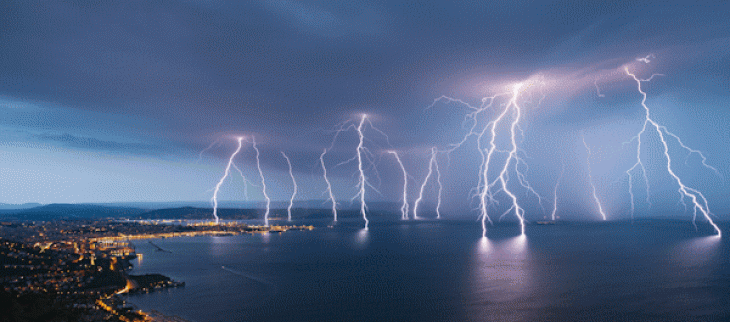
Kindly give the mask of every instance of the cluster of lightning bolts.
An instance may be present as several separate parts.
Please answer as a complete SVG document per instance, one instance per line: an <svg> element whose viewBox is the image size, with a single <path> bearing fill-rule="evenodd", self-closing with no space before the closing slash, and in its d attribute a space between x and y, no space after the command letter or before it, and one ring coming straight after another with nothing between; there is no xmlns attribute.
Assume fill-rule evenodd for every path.
<svg viewBox="0 0 730 322"><path fill-rule="evenodd" d="M518 98L533 84L516 83L512 86L511 91L483 98L480 106L473 106L462 100L444 96L437 98L429 108L441 101L463 105L469 109L462 124L467 133L457 142L450 144L443 149L432 146L428 160L428 169L412 207L413 219L419 219L419 207L423 201L426 188L435 171L438 190L435 210L437 219L441 218L442 191L441 174L438 163L438 155L444 155L449 159L451 153L465 145L472 137L476 142L476 147L481 159L477 174L478 182L470 197L478 200L478 211L484 238L487 233L487 224L493 224L491 210L499 206L499 198L510 201L498 218L502 219L512 213L519 223L521 234L525 234L525 210L513 189L517 185L534 196L542 208L542 198L532 187L526 178L524 153L520 148L522 131L520 125L523 114ZM650 81L660 74L655 74L647 79L640 79L626 68L625 73L635 81L639 92L642 96L641 105L645 112L645 119L639 132L630 142L637 141L635 164L627 170L632 219L635 209L634 187L634 172L641 171L647 191L647 202L650 206L648 177L641 157L642 137L650 128L656 131L663 146L667 171L677 184L681 203L687 208L686 200L690 200L693 208L693 225L700 212L720 237L721 231L712 219L707 200L701 192L684 184L672 168L672 161L666 138L672 138L685 150L691 154L697 154L701 157L703 166L719 174L717 170L706 163L706 157L699 151L687 147L678 136L669 131L650 117L650 110L646 103L647 95L642 88L642 83ZM357 193L351 198L351 202L358 200L365 230L369 228L368 209L366 201L367 188L379 193L377 188L370 183L369 172L379 177L376 164L376 155L366 146L366 142L373 142L365 137L366 128L377 132L388 140L387 135L373 125L366 114L362 114L358 121L349 120L337 125L330 146L320 154L319 161L326 186L326 202L330 203L334 222L338 219L338 206L328 174L325 159L326 154L333 149L342 132L356 131L358 141L353 157L336 165L340 166L353 162L357 163ZM230 156L223 176L215 186L212 200L214 221L219 222L217 197L221 186L229 174L231 166L240 173L244 180L244 187L248 184L256 186L247 179L233 161L242 148L243 137L237 137L238 146ZM387 150L394 158L403 174L401 220L409 219L408 173L398 152L393 150ZM581 132L581 138L587 152L588 182L592 189L592 195L601 218L607 221L607 215L598 196L591 169L591 150ZM256 164L266 205L264 220L268 227L271 201L266 190L266 182L261 167L260 156L255 139L251 138L252 146L256 152ZM286 160L293 186L293 191L287 209L288 220L292 220L292 209L298 188L289 157L282 151L282 155ZM553 208L550 217L553 221L557 219L558 190L565 171L565 162L561 160L561 172L555 183L553 194ZM506 148L498 148L497 139L503 134L509 143ZM649 55L636 61L648 63L653 56ZM594 81L599 98L605 96ZM503 133L497 129L502 125L509 129ZM221 143L217 140L203 151ZM491 112L492 118L480 117Z"/></svg>

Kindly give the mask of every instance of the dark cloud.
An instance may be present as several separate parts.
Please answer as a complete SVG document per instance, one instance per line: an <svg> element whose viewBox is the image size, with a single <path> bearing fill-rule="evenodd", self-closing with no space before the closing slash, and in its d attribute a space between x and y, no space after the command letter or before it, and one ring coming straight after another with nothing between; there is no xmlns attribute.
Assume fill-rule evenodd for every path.
<svg viewBox="0 0 730 322"><path fill-rule="evenodd" d="M140 143L128 143L105 140L101 140L94 138L77 136L66 133L59 134L45 133L46 134L35 135L36 139L46 142L56 142L66 147L82 149L94 151L100 151L113 152L125 154L140 154L162 156L171 149L148 144Z"/></svg>
<svg viewBox="0 0 730 322"><path fill-rule="evenodd" d="M231 153L234 142L225 140L237 135L256 135L266 167L285 170L279 151L287 151L297 171L317 173L317 157L330 143L335 125L366 112L389 137L392 148L401 151L418 179L430 145L446 146L462 133L465 107L439 103L427 110L435 98L445 94L478 105L482 97L502 91L506 84L542 74L549 81L564 83L547 93L543 105L525 114L525 141L549 138L565 141L569 133L616 122L630 126L637 112L636 93L620 68L652 52L657 57L646 71L669 74L652 88L652 97L676 95L698 103L691 109L723 120L726 115L703 105L710 93L721 106L728 94L730 21L727 1L700 1L690 6L676 1L447 1L304 1L282 0L240 1L8 1L0 6L0 108L37 105L43 108L13 108L0 117L0 125L34 133L34 139L78 149L158 156L172 154L179 158L192 158L218 138L225 142L205 154L221 160ZM333 163L352 157L354 135L349 132L328 156ZM656 112L662 120L680 125L687 117L680 108L664 106ZM693 145L721 156L727 154L698 135L688 138ZM536 168L556 161L550 155L535 157ZM456 173L469 184L470 172ZM602 92L604 97L597 96L594 81ZM462 158L475 158L470 149Z"/></svg>

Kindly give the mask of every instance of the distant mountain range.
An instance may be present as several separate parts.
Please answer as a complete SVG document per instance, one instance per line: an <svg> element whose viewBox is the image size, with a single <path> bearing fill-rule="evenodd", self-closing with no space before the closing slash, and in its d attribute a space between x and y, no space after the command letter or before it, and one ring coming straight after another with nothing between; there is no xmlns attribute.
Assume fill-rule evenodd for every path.
<svg viewBox="0 0 730 322"><path fill-rule="evenodd" d="M36 220L41 221L61 219L102 219L106 218L117 219L121 218L136 219L212 219L212 208L205 202L131 203L87 204L50 204L46 205L34 204L13 205L3 204L6 208L0 208L0 220ZM257 203L222 202L218 210L218 214L221 219L255 219L263 217L265 204ZM331 216L331 211L328 204L323 205L321 201L296 202L293 211L293 218L327 218ZM386 202L374 202L369 205L369 211L375 215L379 212L386 212L393 209L398 209L399 204ZM270 218L281 218L286 216L286 210L287 202L272 202ZM359 216L358 205L338 208L338 215L343 218Z"/></svg>
<svg viewBox="0 0 730 322"><path fill-rule="evenodd" d="M42 206L42 204L38 203L34 203L16 204L12 204L0 203L0 210L10 210L27 209Z"/></svg>
<svg viewBox="0 0 730 322"><path fill-rule="evenodd" d="M91 219L132 217L148 211L144 209L127 207L111 207L88 204L50 204L24 209L3 209L0 213L0 219L35 220L75 219Z"/></svg>

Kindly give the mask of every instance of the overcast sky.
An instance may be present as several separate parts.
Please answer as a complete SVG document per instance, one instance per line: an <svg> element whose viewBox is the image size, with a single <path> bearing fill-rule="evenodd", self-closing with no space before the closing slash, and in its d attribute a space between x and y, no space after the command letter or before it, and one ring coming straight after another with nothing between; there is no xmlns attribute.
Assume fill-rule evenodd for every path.
<svg viewBox="0 0 730 322"><path fill-rule="evenodd" d="M682 151L676 140L669 143L673 169L687 185L705 192L711 210L722 216L730 210L730 152L730 25L728 1L669 2L663 1L417 1L8 1L0 4L0 156L0 203L42 202L191 201L209 200L240 134L255 139L261 151L262 169L274 200L286 200L293 191L281 150L290 157L300 186L298 200L323 199L325 187L318 158L324 148L330 147L338 124L357 122L363 112L382 133L366 126L364 135L375 166L366 170L374 189L367 190L368 200L400 201L403 177L388 149L399 152L409 173L410 198L414 198L427 171L431 146L443 150L463 139L467 105L435 99L445 95L479 107L484 97L510 92L514 83L530 84L518 101L524 109L518 141L526 164L519 166L543 202L519 187L513 172L511 186L528 208L527 219L541 219L553 209L553 188L565 166L558 193L558 212L565 217L599 219L590 186L588 162L597 193L610 218L626 218L630 212L627 170L636 162L636 141L630 141L641 129L644 113L636 83L625 72L626 67L642 78L663 74L643 84L654 119L680 137L687 146L703 152L717 172L702 166L700 155ZM679 203L676 184L668 174L657 134L648 133L641 152L649 178L649 196L642 178L634 182L637 214L691 216ZM438 154L444 189L444 216L474 218L475 199L468 197L478 182L480 156L474 137L449 157ZM341 133L325 158L338 198L346 205L356 192L356 163L334 166L355 156L358 135L352 130ZM248 142L235 160L248 179L259 186L249 186L249 199L263 199L253 150ZM244 200L243 182L237 173L222 186L220 200ZM492 113L480 114L486 123L509 103L499 98ZM428 184L425 199L435 198L436 186ZM581 135L594 153L588 157ZM501 150L510 142L497 140ZM498 135L508 135L506 126Z"/></svg>

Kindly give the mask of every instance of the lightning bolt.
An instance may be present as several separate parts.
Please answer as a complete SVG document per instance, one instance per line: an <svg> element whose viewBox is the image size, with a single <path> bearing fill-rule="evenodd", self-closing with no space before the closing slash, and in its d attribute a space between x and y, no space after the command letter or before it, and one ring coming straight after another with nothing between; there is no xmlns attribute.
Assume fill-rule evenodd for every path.
<svg viewBox="0 0 730 322"><path fill-rule="evenodd" d="M298 187L295 178L293 174L292 167L290 160L287 156L282 150L281 153L283 157L284 157L288 165L290 177L291 177L293 185L293 192L287 209L288 217L288 221L292 221L292 214L291 216L292 211L293 203L295 197L297 193Z"/></svg>
<svg viewBox="0 0 730 322"><path fill-rule="evenodd" d="M583 133L581 133L582 140L585 147L587 151L587 155L586 159L588 167L589 181L592 188L592 194L594 201L595 201L602 218L604 221L608 219L607 218L605 213L602 207L602 205L597 195L596 188L593 182L591 167L590 163L591 151L585 140Z"/></svg>
<svg viewBox="0 0 730 322"><path fill-rule="evenodd" d="M698 210L716 232L718 237L722 235L721 231L711 218L707 200L701 192L693 188L686 186L674 172L671 166L672 160L669 154L669 150L665 135L674 138L678 141L682 148L687 150L691 153L699 153L703 160L703 165L714 170L714 168L710 167L705 164L705 158L700 151L690 149L682 143L678 136L668 131L666 127L659 124L650 117L650 110L646 104L647 94L641 89L642 82L647 82L652 80L654 76L660 76L660 74L654 74L648 79L640 79L629 71L628 67L625 67L625 73L636 81L638 91L642 96L641 104L645 111L645 119L641 130L633 139L637 139L637 162L632 168L627 171L629 175L629 189L632 189L630 171L639 165L644 172L644 177L646 181L646 173L640 158L641 135L646 132L648 126L651 125L658 135L663 146L663 152L667 162L667 171L679 186L678 191L680 195L680 200L683 204L686 198L691 199L693 206L693 224L695 224ZM632 216L634 211L633 200L633 193L631 193L632 211ZM637 59L648 63L649 56L642 59Z"/></svg>
<svg viewBox="0 0 730 322"><path fill-rule="evenodd" d="M337 223L337 210L336 208L337 204L333 193L331 184L327 176L327 171L324 160L324 157L328 150L326 147L323 152L320 156L320 163L323 170L323 177L325 181L327 186L326 193L328 193L328 199L324 202L331 201L333 217L333 221Z"/></svg>
<svg viewBox="0 0 730 322"><path fill-rule="evenodd" d="M440 210L442 202L442 192L443 188L441 180L441 174L439 168L438 162L436 158L433 158L434 166L437 175L436 176L436 181L438 186L437 201L436 209L437 219L441 219L441 215Z"/></svg>
<svg viewBox="0 0 730 322"><path fill-rule="evenodd" d="M221 142L219 137L214 141L207 147L201 151L199 153L196 163L198 163L202 160L202 156L205 151L209 150L215 146L220 146Z"/></svg>
<svg viewBox="0 0 730 322"><path fill-rule="evenodd" d="M529 183L524 180L524 176L518 171L518 166L522 161L518 155L518 151L516 137L516 133L522 112L520 107L516 102L523 84L519 83L513 86L512 96L504 110L494 121L490 122L490 129L491 135L490 146L485 159L482 175L483 185L480 197L480 202L482 213L482 219L483 237L486 237L486 227L485 220L489 218L487 211L487 196L491 196L490 191L498 182L501 186L499 190L505 193L512 200L512 204L510 208L502 214L502 217L513 210L520 224L521 230L521 234L525 235L525 227L524 210L519 204L516 196L508 188L507 183L509 180L508 171L513 159L515 162L515 169L519 181L521 185L538 196L536 192L530 187ZM514 118L510 125L510 135L511 149L498 177L493 182L489 183L488 176L489 165L495 151L497 151L495 141L497 136L495 128L505 117L508 111L512 111Z"/></svg>
<svg viewBox="0 0 730 322"><path fill-rule="evenodd" d="M362 129L365 122L367 118L367 114L363 114L360 122L357 128L358 138L359 136L359 142L357 146L357 156L359 177L359 181L358 185L359 191L356 196L360 196L360 212L365 222L364 230L368 230L369 221L366 214L365 191L367 179L364 172L363 165L363 158L362 156L364 148L364 135Z"/></svg>
<svg viewBox="0 0 730 322"><path fill-rule="evenodd" d="M444 100L450 103L456 103L464 105L472 111L465 116L461 126L469 130L459 142L452 144L446 149L442 151L450 157L450 153L464 145L470 137L476 136L477 148L481 157L481 163L479 168L478 185L473 191L477 191L471 196L479 199L479 216L483 231L483 237L486 237L487 223L493 223L488 213L488 204L498 202L494 198L495 193L504 192L512 201L512 205L500 218L504 216L513 210L520 223L522 235L525 229L524 210L519 204L517 198L508 188L509 177L508 172L513 161L518 183L528 191L537 197L542 208L542 198L531 186L520 169L520 165L527 166L520 156L516 138L517 130L521 131L519 124L521 117L521 109L517 102L518 95L528 89L531 85L523 87L521 83L513 86L511 93L504 93L482 98L482 103L479 107L472 106L464 101L443 96L435 100L429 108L439 101ZM511 145L511 150L507 151L498 149L495 141L497 136L496 128L507 116L510 111L514 118L510 125ZM479 115L493 106L498 97L511 95L504 109L496 118L478 129ZM495 152L507 153L508 157L497 178L490 182L488 174ZM489 148L482 147L484 139L487 133L491 134ZM499 189L494 188L499 184Z"/></svg>
<svg viewBox="0 0 730 322"><path fill-rule="evenodd" d="M561 160L561 171L554 188L554 192L553 209L551 216L551 220L554 221L556 220L557 204L557 193L560 182L564 174L565 166L565 164L563 160Z"/></svg>
<svg viewBox="0 0 730 322"><path fill-rule="evenodd" d="M375 127L369 119L367 114L362 114L360 120L356 125L350 120L338 124L336 129L335 134L329 149L325 149L325 154L328 150L333 148L338 136L343 132L353 129L357 132L358 138L358 144L356 148L355 155L351 158L342 162L338 163L335 167L347 164L351 162L357 161L357 168L358 182L354 187L359 191L351 198L351 202L359 198L360 204L360 212L365 222L365 229L367 230L369 225L369 221L367 217L367 206L365 198L366 192L366 188L369 187L378 194L380 194L379 190L369 182L367 175L365 173L366 169L372 171L377 178L379 183L381 182L377 167L374 160L375 156L365 145L366 139L364 133L364 127L367 122L370 128L385 137L387 144L390 145L388 136L382 131ZM367 162L367 169L364 167ZM371 139L367 142L373 142Z"/></svg>
<svg viewBox="0 0 730 322"><path fill-rule="evenodd" d="M605 97L605 95L601 93L600 89L597 83L598 79L595 79L594 81L594 85L596 89L597 95L597 96L603 98L601 97Z"/></svg>
<svg viewBox="0 0 730 322"><path fill-rule="evenodd" d="M647 64L651 62L650 58L654 58L656 57L652 54L650 54L644 57L637 58L636 61L643 62Z"/></svg>
<svg viewBox="0 0 730 322"><path fill-rule="evenodd" d="M414 203L413 212L414 219L419 219L418 214L418 207L421 202L423 198L424 191L429 179L433 172L433 164L434 166L437 151L435 147L432 147L431 152L431 156L429 160L428 171L426 176L420 188L418 197Z"/></svg>
<svg viewBox="0 0 730 322"><path fill-rule="evenodd" d="M218 203L217 196L221 186L229 174L230 173L230 169L233 163L233 160L237 154L238 154L242 147L242 142L244 138L242 137L237 137L238 144L237 148L234 152L229 158L227 165L225 169L224 175L215 186L214 193L212 198L213 204L213 215L215 219L215 223L219 225L219 218L217 214Z"/></svg>
<svg viewBox="0 0 730 322"><path fill-rule="evenodd" d="M388 153L393 155L398 163L403 173L404 182L403 183L403 203L401 209L402 219L404 220L408 219L408 214L409 206L407 197L408 181L408 174L397 152L395 151L388 151Z"/></svg>
<svg viewBox="0 0 730 322"><path fill-rule="evenodd" d="M232 167L239 173L242 178L244 182L244 186L243 184L244 190L244 195L247 202L249 200L248 189L247 187L249 184L253 186L257 186L249 181L240 169L240 168L237 167L235 163L231 163Z"/></svg>
<svg viewBox="0 0 730 322"><path fill-rule="evenodd" d="M269 221L268 217L270 212L270 204L271 200L267 194L267 188L264 175L263 174L260 163L260 152L257 147L256 142L254 137L252 137L252 145L256 153L256 159L257 167L261 181L263 195L266 201L266 207L265 211L264 220L265 226L269 226Z"/></svg>

